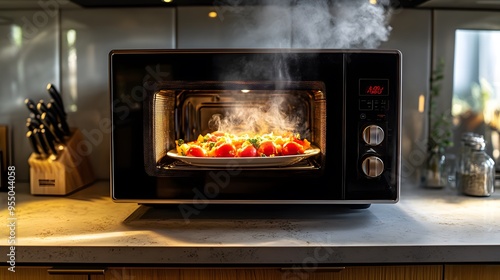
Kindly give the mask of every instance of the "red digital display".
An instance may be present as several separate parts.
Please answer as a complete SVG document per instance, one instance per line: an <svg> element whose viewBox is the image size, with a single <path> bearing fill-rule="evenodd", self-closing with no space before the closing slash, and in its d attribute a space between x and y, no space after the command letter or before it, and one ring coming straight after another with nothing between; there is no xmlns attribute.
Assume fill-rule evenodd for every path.
<svg viewBox="0 0 500 280"><path fill-rule="evenodd" d="M366 88L366 93L370 95L381 95L383 92L385 87L377 85L372 85L374 86L368 86L367 90Z"/></svg>
<svg viewBox="0 0 500 280"><path fill-rule="evenodd" d="M360 91L360 95L365 96L387 96L388 94L388 80L384 79L360 79L359 83L360 87L359 89Z"/></svg>

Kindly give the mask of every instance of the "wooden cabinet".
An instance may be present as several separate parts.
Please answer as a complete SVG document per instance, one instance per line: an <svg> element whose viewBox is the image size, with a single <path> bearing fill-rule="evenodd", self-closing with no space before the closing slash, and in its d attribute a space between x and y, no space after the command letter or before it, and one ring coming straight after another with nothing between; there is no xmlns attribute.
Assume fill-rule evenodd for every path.
<svg viewBox="0 0 500 280"><path fill-rule="evenodd" d="M0 279L3 280L88 280L88 275L73 275L69 274L61 275L52 275L48 273L48 269L52 267L35 267L15 266L15 272L12 272L7 269L7 267L0 266Z"/></svg>
<svg viewBox="0 0 500 280"><path fill-rule="evenodd" d="M158 280L162 279L177 280L290 280L403 280L500 280L500 264L494 265L464 265L460 264L446 265L431 265L355 266L305 269L298 267L292 269L273 267L221 268L178 268L140 267L136 268L130 267L109 267L100 273L96 270L88 269L89 273L85 274L85 268L83 271L61 270L58 275L51 274L47 271L55 272L52 268L47 266L39 267L16 267L16 272L9 272L5 266L0 268L0 279L5 280L102 280Z"/></svg>
<svg viewBox="0 0 500 280"><path fill-rule="evenodd" d="M500 280L500 264L494 265L465 265L458 264L454 265L444 265L444 280L496 280Z"/></svg>
<svg viewBox="0 0 500 280"><path fill-rule="evenodd" d="M153 268L149 269L145 268L111 268L107 269L105 275L94 275L91 280L113 280L117 279L124 280L157 280L161 279L178 280L232 280L236 279L241 280L306 280L355 280L359 279L368 280L442 280L442 265L408 265L406 266L356 266L341 268L322 268L307 270L294 268L293 270L277 268L187 268Z"/></svg>

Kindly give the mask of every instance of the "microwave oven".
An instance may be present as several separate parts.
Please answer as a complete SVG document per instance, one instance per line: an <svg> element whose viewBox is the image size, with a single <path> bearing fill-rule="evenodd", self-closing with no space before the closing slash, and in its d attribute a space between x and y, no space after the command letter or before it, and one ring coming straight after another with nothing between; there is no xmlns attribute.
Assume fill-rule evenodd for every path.
<svg viewBox="0 0 500 280"><path fill-rule="evenodd" d="M401 79L402 53L397 50L260 49L148 50L124 50L111 50L109 54L109 77L110 111L112 124L111 143L111 194L113 201L155 205L166 204L343 204L352 206L366 207L374 203L395 203L399 200L401 169ZM179 148L181 144L198 144L217 134L226 135L223 142L233 141L242 137L252 138L257 149L266 135L283 139L284 135L291 135L300 141L307 140L308 148L297 154L256 154L250 157L239 156L239 152L218 156L209 151L201 156L192 155ZM284 144L280 143L277 151L281 152ZM211 149L220 144L214 140Z"/></svg>

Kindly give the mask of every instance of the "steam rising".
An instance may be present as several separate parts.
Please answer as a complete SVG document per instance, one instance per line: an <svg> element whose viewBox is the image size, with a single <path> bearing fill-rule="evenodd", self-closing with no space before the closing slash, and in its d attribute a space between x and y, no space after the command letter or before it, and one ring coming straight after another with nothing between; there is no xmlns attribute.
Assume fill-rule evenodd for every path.
<svg viewBox="0 0 500 280"><path fill-rule="evenodd" d="M236 38L241 38L253 47L263 48L322 49L370 49L377 48L381 43L389 38L391 27L387 24L392 12L389 6L389 0L379 0L377 4L372 4L367 0L284 0L263 0L250 2L239 0L226 0L217 2L224 7L219 14L221 21L235 19L235 23L231 22L235 29ZM214 115L208 126L214 130L227 131L238 133L298 132L307 136L309 127L304 121L308 119L303 112L292 111L293 116L283 110L283 99L270 100L266 108L241 108L226 112L222 115ZM279 80L285 81L289 79L291 71L286 60L277 59L273 67L262 68L263 64L258 61L232 61L233 69L226 69L220 72L223 80L233 80L233 77L252 77L260 79L264 76ZM243 3L248 5L243 7L239 5Z"/></svg>
<svg viewBox="0 0 500 280"><path fill-rule="evenodd" d="M288 110L283 107L289 104L282 98L274 98L270 104L265 106L234 109L225 116L218 114L213 115L211 120L209 122L209 129L226 132L230 132L239 135L245 134L252 135L272 132L276 134L282 134L286 132L290 132L299 133L304 136L306 126L301 121L300 114L286 114Z"/></svg>
<svg viewBox="0 0 500 280"><path fill-rule="evenodd" d="M365 0L363 1L340 1L328 6L327 1L298 1L296 5L293 9L293 31L292 35L294 48L340 48L344 49L353 48L377 48L381 42L387 40L391 31L391 27L387 25L387 19L390 14L381 4L374 5Z"/></svg>
<svg viewBox="0 0 500 280"><path fill-rule="evenodd" d="M240 40L256 48L316 48L347 49L351 48L366 49L377 48L382 42L387 40L392 29L388 23L393 12L390 6L390 0L377 0L375 4L371 4L369 0L255 0L251 1L235 0L221 0L215 2L219 5L219 17L222 22L232 26L236 41Z"/></svg>

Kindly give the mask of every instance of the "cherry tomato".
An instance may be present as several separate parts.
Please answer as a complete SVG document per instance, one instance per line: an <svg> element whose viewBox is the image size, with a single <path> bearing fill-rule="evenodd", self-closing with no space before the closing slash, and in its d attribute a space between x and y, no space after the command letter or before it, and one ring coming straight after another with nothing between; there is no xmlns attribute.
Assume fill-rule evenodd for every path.
<svg viewBox="0 0 500 280"><path fill-rule="evenodd" d="M252 145L248 145L240 150L239 155L241 157L256 157L257 155L257 149Z"/></svg>
<svg viewBox="0 0 500 280"><path fill-rule="evenodd" d="M291 139L292 141L297 143L302 146L304 146L304 142L305 144L304 140L303 140L299 138L295 135L291 137Z"/></svg>
<svg viewBox="0 0 500 280"><path fill-rule="evenodd" d="M262 141L258 149L257 154L260 156L266 156L277 155L277 148L275 144L271 141Z"/></svg>
<svg viewBox="0 0 500 280"><path fill-rule="evenodd" d="M304 153L304 149L301 145L296 142L288 142L283 145L282 152L283 155L293 155L302 154Z"/></svg>
<svg viewBox="0 0 500 280"><path fill-rule="evenodd" d="M292 140L302 146L304 145L304 141L300 139L295 138Z"/></svg>
<svg viewBox="0 0 500 280"><path fill-rule="evenodd" d="M215 156L218 157L234 157L236 153L236 149L235 146L229 143L224 143L215 149Z"/></svg>
<svg viewBox="0 0 500 280"><path fill-rule="evenodd" d="M188 150L186 154L187 156L200 157L206 157L207 155L205 150L198 146L191 146Z"/></svg>

